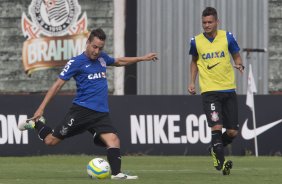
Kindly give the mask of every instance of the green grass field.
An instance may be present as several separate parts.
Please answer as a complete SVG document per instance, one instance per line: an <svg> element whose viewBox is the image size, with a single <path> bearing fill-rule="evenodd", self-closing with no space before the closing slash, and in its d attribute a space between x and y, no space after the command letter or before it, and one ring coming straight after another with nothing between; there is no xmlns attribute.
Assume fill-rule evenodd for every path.
<svg viewBox="0 0 282 184"><path fill-rule="evenodd" d="M235 163L230 176L224 176L212 167L212 162L210 157L190 156L129 156L123 157L123 171L127 173L136 174L139 176L139 180L115 181L109 179L101 180L89 179L86 172L86 165L93 157L84 155L72 156L57 155L55 156L21 157L0 157L0 184L78 184L105 183L109 184L114 183L154 184L232 184L274 184L282 183L282 157L228 157Z"/></svg>

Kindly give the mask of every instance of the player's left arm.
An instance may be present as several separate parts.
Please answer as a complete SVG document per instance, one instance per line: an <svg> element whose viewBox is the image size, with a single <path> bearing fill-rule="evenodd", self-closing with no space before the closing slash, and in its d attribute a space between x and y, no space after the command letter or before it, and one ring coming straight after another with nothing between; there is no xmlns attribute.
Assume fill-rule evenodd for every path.
<svg viewBox="0 0 282 184"><path fill-rule="evenodd" d="M245 66L243 64L242 59L239 52L238 53L232 54L232 59L233 57L234 63L235 63L234 68L238 69L240 72L241 73L243 73Z"/></svg>
<svg viewBox="0 0 282 184"><path fill-rule="evenodd" d="M149 53L143 56L137 57L122 57L116 58L114 64L113 62L112 66L125 66L137 63L137 62L146 61L155 61L159 58L157 58L157 53Z"/></svg>
<svg viewBox="0 0 282 184"><path fill-rule="evenodd" d="M227 32L228 45L228 49L231 54L235 64L234 67L234 68L238 69L242 74L244 70L244 68L245 68L243 64L242 59L239 52L240 50L240 49L236 40L231 32Z"/></svg>

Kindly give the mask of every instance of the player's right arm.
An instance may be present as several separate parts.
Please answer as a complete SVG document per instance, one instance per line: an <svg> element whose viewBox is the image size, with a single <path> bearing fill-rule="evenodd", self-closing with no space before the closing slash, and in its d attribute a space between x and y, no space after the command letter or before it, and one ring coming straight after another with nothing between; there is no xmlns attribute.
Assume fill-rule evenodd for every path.
<svg viewBox="0 0 282 184"><path fill-rule="evenodd" d="M196 94L195 85L195 83L198 72L197 64L198 56L192 56L192 60L190 64L190 82L188 86L188 92L193 95Z"/></svg>
<svg viewBox="0 0 282 184"><path fill-rule="evenodd" d="M51 100L58 92L67 81L76 74L79 69L82 62L77 61L76 58L72 58L72 59L68 61L68 62L63 69L58 78L54 83L49 89L42 102L34 114L34 116L30 119L34 119L37 120L43 115L44 111L44 110L47 105Z"/></svg>
<svg viewBox="0 0 282 184"><path fill-rule="evenodd" d="M51 100L57 93L62 87L66 82L66 81L59 78L58 78L51 87L48 91L39 107L34 114L35 115L31 118L37 120L43 115L44 111L44 110L47 105Z"/></svg>
<svg viewBox="0 0 282 184"><path fill-rule="evenodd" d="M197 62L198 58L198 54L196 46L195 37L193 37L190 42L190 49L189 54L192 55L192 60L190 64L190 81L188 87L188 92L193 95L196 94L195 85L196 78L198 73Z"/></svg>

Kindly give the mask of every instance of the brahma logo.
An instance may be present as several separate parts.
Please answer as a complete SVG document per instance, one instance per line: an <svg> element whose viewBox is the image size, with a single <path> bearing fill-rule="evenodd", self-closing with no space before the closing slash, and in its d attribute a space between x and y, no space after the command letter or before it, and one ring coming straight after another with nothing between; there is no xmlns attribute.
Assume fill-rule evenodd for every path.
<svg viewBox="0 0 282 184"><path fill-rule="evenodd" d="M78 21L81 10L77 0L32 0L32 1L29 7L29 13L31 20L27 17L25 13L22 14L22 30L24 35L28 39L24 42L23 51L23 63L25 71L29 74L36 70L62 66L64 66L70 58L81 53L85 49L85 45L88 36L87 29L87 17L85 12Z"/></svg>

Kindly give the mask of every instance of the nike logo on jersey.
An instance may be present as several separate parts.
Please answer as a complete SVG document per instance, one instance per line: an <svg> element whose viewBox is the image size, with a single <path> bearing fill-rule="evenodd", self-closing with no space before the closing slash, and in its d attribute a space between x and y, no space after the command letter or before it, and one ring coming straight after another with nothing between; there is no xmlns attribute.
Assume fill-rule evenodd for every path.
<svg viewBox="0 0 282 184"><path fill-rule="evenodd" d="M207 69L210 70L219 64L221 63L216 63L216 64L209 66L208 64Z"/></svg>
<svg viewBox="0 0 282 184"><path fill-rule="evenodd" d="M92 65L90 64L85 66L87 68Z"/></svg>
<svg viewBox="0 0 282 184"><path fill-rule="evenodd" d="M263 133L273 127L277 125L282 122L282 119L276 121L262 126L255 129L256 130L252 129L249 129L247 126L248 119L247 118L242 127L241 134L244 139L247 140L253 139L254 137L259 135Z"/></svg>

